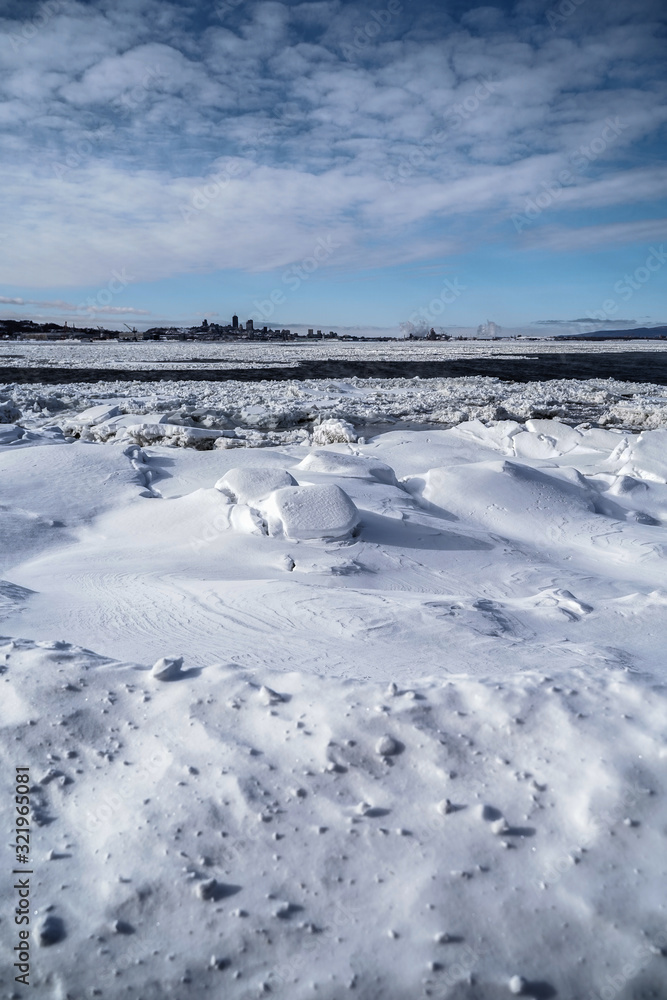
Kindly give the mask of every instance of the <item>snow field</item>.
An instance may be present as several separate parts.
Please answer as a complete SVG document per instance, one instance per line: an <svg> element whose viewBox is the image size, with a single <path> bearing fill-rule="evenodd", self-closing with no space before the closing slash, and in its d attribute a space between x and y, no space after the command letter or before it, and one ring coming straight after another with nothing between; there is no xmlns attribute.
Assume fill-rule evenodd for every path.
<svg viewBox="0 0 667 1000"><path fill-rule="evenodd" d="M172 997L407 998L498 1000L504 996L662 998L667 980L665 670L667 467L664 431L592 427L532 415L527 421L470 419L448 429L397 429L367 437L313 446L311 430L298 442L226 450L139 443L120 434L119 446L34 425L0 449L2 749L31 763L37 933L33 966L40 996ZM2 938L0 985L11 996L11 944ZM116 400L85 419L109 421ZM63 930L56 941L40 921L50 918Z"/></svg>

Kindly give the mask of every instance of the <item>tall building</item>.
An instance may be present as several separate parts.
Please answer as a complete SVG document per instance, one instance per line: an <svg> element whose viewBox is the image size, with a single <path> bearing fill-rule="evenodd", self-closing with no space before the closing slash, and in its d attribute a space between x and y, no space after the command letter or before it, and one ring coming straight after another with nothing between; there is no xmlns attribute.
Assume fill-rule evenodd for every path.
<svg viewBox="0 0 667 1000"><path fill-rule="evenodd" d="M248 319L246 323L246 331L253 331L254 329L254 324L252 319Z"/></svg>
<svg viewBox="0 0 667 1000"><path fill-rule="evenodd" d="M233 329L238 329L238 317L237 315L233 315L232 320L232 325Z"/></svg>

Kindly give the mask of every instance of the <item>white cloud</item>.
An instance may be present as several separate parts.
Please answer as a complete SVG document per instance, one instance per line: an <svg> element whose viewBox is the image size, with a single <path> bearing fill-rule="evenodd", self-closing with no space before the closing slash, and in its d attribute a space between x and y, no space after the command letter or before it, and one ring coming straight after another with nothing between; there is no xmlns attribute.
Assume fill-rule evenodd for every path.
<svg viewBox="0 0 667 1000"><path fill-rule="evenodd" d="M47 300L41 300L25 299L21 297L8 297L0 296L0 304L35 306L42 308L70 311L76 307L71 303L60 300L49 301Z"/></svg>
<svg viewBox="0 0 667 1000"><path fill-rule="evenodd" d="M17 49L8 44L0 53L0 147L5 159L3 229L14 254L0 267L0 281L25 285L93 284L108 281L113 268L124 266L140 280L227 267L261 270L284 266L308 254L318 237L331 233L342 245L331 266L386 264L472 249L496 230L512 240L511 216L572 162L579 148L595 141L609 116L625 123L614 142L585 169L576 169L552 210L594 208L609 213L608 223L587 229L590 247L626 240L631 230L611 218L617 207L665 196L662 172L637 158L636 145L655 136L667 117L655 20L661 9L651 0L621 10L588 0L557 33L551 30L539 5L523 1L511 16L494 7L475 8L458 23L438 7L407 5L356 52L354 42L371 18L371 4L246 2L229 5L224 17L207 19L201 10L157 0L69 2ZM239 164L239 174L195 211L191 201L229 163ZM519 244L544 240L544 246L566 245L569 229L550 227L523 235ZM3 22L10 37L20 37L26 22ZM482 80L492 85L491 95L475 99ZM189 223L181 209L193 207Z"/></svg>
<svg viewBox="0 0 667 1000"><path fill-rule="evenodd" d="M530 234L528 241L530 246L560 252L587 250L603 247L637 244L650 244L664 241L667 236L667 218L652 219L585 226L569 229L554 226L544 227Z"/></svg>
<svg viewBox="0 0 667 1000"><path fill-rule="evenodd" d="M0 296L0 305L12 305L36 307L40 309L55 310L68 314L82 310L82 306L61 300L47 300L25 299L21 297L10 297ZM84 311L111 315L120 314L151 315L150 311L127 306L118 307L95 304L91 306L86 305Z"/></svg>

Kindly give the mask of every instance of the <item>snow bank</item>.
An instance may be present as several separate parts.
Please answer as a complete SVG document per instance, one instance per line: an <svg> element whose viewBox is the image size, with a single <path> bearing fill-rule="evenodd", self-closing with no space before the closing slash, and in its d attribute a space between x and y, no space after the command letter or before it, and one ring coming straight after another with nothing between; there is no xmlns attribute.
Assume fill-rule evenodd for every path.
<svg viewBox="0 0 667 1000"><path fill-rule="evenodd" d="M658 586L664 578L663 562L667 549L662 533L657 536L652 526L659 524L649 516L638 517L636 509L622 506L609 499L580 473L572 469L537 469L523 463L508 461L486 462L430 470L422 476L408 479L405 484L407 489L453 514L510 540L531 546L535 552L557 552L582 568L592 569L601 563L610 562L618 575L633 574L640 562L647 579Z"/></svg>

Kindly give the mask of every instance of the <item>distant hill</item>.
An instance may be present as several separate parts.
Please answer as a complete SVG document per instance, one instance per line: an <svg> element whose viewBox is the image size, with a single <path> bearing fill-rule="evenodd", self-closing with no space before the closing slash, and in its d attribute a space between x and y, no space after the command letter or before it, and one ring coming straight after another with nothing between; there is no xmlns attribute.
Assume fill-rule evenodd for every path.
<svg viewBox="0 0 667 1000"><path fill-rule="evenodd" d="M557 337L560 340L616 340L621 339L626 340L633 339L667 339L667 326L660 326L649 328L637 328L625 330L605 330L579 334L571 334Z"/></svg>

